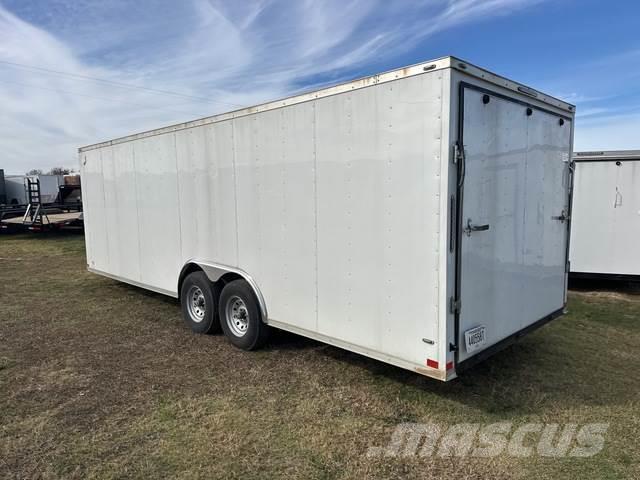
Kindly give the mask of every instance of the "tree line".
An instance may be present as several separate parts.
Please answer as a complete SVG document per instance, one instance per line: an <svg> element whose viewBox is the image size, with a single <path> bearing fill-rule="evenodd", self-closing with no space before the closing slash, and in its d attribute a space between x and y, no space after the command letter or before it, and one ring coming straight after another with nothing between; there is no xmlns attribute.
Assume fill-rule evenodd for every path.
<svg viewBox="0 0 640 480"><path fill-rule="evenodd" d="M45 173L40 169L33 169L26 172L26 175L45 175L43 174L52 175L68 175L76 172L72 169L61 167L52 167L49 171Z"/></svg>

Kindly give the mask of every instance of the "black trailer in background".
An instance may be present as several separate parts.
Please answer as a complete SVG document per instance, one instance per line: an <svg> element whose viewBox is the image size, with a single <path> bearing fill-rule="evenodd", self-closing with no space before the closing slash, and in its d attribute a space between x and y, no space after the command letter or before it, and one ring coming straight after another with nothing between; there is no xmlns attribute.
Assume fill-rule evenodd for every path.
<svg viewBox="0 0 640 480"><path fill-rule="evenodd" d="M7 204L6 189L4 175L4 170L0 168L0 206Z"/></svg>

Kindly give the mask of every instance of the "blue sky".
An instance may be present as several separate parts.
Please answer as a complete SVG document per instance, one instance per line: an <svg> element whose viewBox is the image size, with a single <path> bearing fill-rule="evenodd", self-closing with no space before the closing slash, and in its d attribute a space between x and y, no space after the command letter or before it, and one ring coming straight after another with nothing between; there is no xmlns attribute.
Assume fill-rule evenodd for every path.
<svg viewBox="0 0 640 480"><path fill-rule="evenodd" d="M640 1L563 0L253 0L236 1L216 0L0 0L0 147L3 152L0 167L11 173L60 165L77 168L76 147L117 136L216 113L288 95L295 92L451 54L577 104L576 150L640 148Z"/></svg>

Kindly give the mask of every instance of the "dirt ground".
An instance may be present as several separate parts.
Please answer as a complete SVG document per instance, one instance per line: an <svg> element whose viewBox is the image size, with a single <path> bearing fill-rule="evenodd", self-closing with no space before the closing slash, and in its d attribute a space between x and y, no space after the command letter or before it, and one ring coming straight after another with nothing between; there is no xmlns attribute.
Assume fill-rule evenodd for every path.
<svg viewBox="0 0 640 480"><path fill-rule="evenodd" d="M282 476L293 478L640 478L640 295L617 284L594 292L585 284L570 294L569 313L446 385L330 346L281 332L274 335L267 349L249 353L235 349L221 336L197 336L184 327L177 301L86 272L83 239L80 235L0 236L0 478L270 478ZM460 423L490 424L504 421L519 425L529 422L566 424L609 423L602 452L588 458L499 455L491 458L451 457L367 457L368 448L387 445L396 426L405 422L450 425Z"/></svg>

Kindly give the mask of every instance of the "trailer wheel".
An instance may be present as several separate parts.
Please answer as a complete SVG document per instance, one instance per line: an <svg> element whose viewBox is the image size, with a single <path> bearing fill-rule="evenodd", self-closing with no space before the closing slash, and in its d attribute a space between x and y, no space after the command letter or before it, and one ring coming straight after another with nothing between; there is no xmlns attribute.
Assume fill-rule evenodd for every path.
<svg viewBox="0 0 640 480"><path fill-rule="evenodd" d="M253 350L263 346L267 339L269 327L263 321L258 301L252 289L245 280L236 280L229 283L224 287L220 296L219 307L220 324L223 331L231 343L242 350Z"/></svg>
<svg viewBox="0 0 640 480"><path fill-rule="evenodd" d="M209 280L204 272L198 271L190 274L185 278L182 284L180 295L183 318L188 326L196 333L218 333L221 331L215 304L214 293L215 286Z"/></svg>

